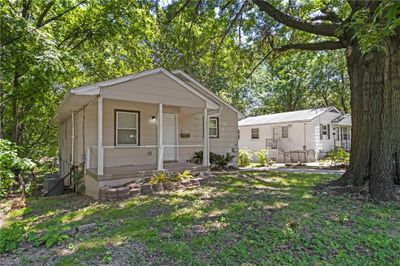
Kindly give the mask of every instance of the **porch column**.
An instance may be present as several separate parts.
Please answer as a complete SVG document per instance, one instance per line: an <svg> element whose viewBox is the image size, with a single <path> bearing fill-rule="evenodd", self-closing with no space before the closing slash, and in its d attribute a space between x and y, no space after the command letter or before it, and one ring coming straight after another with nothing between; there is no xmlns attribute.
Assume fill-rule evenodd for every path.
<svg viewBox="0 0 400 266"><path fill-rule="evenodd" d="M204 112L203 130L204 130L204 142L203 161L203 166L209 167L208 166L210 165L209 160L209 131L208 116L208 112L207 107L205 107Z"/></svg>
<svg viewBox="0 0 400 266"><path fill-rule="evenodd" d="M157 170L162 171L160 170L164 170L163 163L163 156L164 154L163 149L164 151L163 142L163 104L160 103L159 106L158 125L158 151L157 155L158 159L157 166Z"/></svg>
<svg viewBox="0 0 400 266"><path fill-rule="evenodd" d="M98 99L98 130L97 149L97 174L98 176L103 175L104 171L103 167L104 167L103 161L104 157L103 150L103 98L101 94Z"/></svg>

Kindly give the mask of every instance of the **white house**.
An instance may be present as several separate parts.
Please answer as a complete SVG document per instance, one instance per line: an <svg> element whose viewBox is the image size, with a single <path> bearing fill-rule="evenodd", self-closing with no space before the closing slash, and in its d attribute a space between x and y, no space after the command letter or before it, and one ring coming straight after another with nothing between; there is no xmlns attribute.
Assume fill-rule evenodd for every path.
<svg viewBox="0 0 400 266"><path fill-rule="evenodd" d="M246 147L252 151L267 149L269 158L278 162L295 162L314 161L324 156L338 144L346 150L350 150L351 144L351 115L342 114L336 107L328 107L315 109L296 111L249 117L239 121L239 148Z"/></svg>
<svg viewBox="0 0 400 266"><path fill-rule="evenodd" d="M59 125L59 155L61 176L65 176L71 168L79 166L85 170L84 179L87 195L98 198L99 189L104 186L118 186L152 175L153 171L163 170L173 172L188 169L194 170L209 167L209 151L220 154L232 153L236 156L238 148L238 119L243 117L241 113L223 101L196 80L182 71L170 71L163 68L158 68L74 89L67 93L59 107L55 119ZM195 165L189 161L195 151L203 151L203 165Z"/></svg>

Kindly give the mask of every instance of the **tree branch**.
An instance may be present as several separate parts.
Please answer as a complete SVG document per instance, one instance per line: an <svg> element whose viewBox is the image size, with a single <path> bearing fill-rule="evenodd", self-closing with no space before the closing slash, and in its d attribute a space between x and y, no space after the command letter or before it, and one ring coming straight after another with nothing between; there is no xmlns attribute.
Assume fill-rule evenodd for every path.
<svg viewBox="0 0 400 266"><path fill-rule="evenodd" d="M39 16L37 20L37 22L36 26L39 27L42 25L44 19L50 10L51 8L55 3L55 1L50 1L45 7L41 14Z"/></svg>
<svg viewBox="0 0 400 266"><path fill-rule="evenodd" d="M274 48L265 55L246 77L246 79L250 77L261 64L269 57L272 52L283 52L288 50L292 50L294 49L311 51L328 50L335 50L345 48L345 47L342 43L335 41L323 41L325 42L311 43L305 43L289 44L282 46L278 48Z"/></svg>
<svg viewBox="0 0 400 266"><path fill-rule="evenodd" d="M323 50L335 50L345 48L345 44L344 46L341 42L335 41L322 41L324 42L310 43L304 43L288 44L278 48L274 49L275 51L282 52L289 50L297 49L298 50L316 51Z"/></svg>
<svg viewBox="0 0 400 266"><path fill-rule="evenodd" d="M244 1L238 12L233 18L231 22L226 30L222 36L221 40L220 41L217 46L216 50L214 52L215 55L218 52L222 45L226 37L233 27L238 19L239 19L244 10L245 7L247 3L247 0L244 0Z"/></svg>
<svg viewBox="0 0 400 266"><path fill-rule="evenodd" d="M42 22L40 26L36 26L32 31L37 30L43 27L53 21L58 19L76 8L81 5L87 2L87 0L82 0L82 1L64 11L59 14L58 14L53 17L49 18L49 19ZM3 47L7 45L9 45L18 40L24 36L24 34L21 34L16 37L9 40L3 44L2 45Z"/></svg>
<svg viewBox="0 0 400 266"><path fill-rule="evenodd" d="M178 10L167 23L167 24L171 23L174 19L180 15L186 7L191 1L192 0L187 0Z"/></svg>
<svg viewBox="0 0 400 266"><path fill-rule="evenodd" d="M326 36L334 36L336 31L339 27L339 24L327 23L318 23L306 22L299 19L286 14L282 12L270 4L269 2L261 0L252 0L260 9L279 22L289 27L303 31L319 35Z"/></svg>

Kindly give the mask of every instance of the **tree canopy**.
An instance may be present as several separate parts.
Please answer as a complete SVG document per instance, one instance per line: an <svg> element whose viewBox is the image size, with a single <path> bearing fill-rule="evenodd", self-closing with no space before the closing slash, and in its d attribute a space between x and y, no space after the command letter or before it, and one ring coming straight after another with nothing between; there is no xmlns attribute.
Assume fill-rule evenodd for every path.
<svg viewBox="0 0 400 266"><path fill-rule="evenodd" d="M200 0L159 1L155 0L121 0L103 1L81 0L35 0L0 0L0 76L0 137L8 139L23 147L22 155L36 158L55 156L57 139L56 132L52 119L58 104L66 91L78 86L159 66L174 69L182 69L197 78L221 97L247 114L257 114L333 105L345 112L351 112L355 118L355 134L361 135L375 130L362 128L362 86L368 86L362 76L368 72L358 73L356 66L369 64L368 57L386 60L380 64L395 64L388 61L397 51L396 43L400 23L399 14L400 3L393 1L350 1L340 0L326 1ZM354 144L359 154L365 154L370 148L362 145L371 143L372 137L383 139L376 134ZM357 163L352 155L351 169L363 174L363 184L369 174L354 165L366 168L365 164ZM373 106L376 113L384 104L375 102L378 98L369 97L363 106ZM383 121L374 116L372 124L378 129L383 127ZM388 68L384 68L387 77L396 76ZM349 105L350 91L352 100L351 111ZM364 156L363 161L370 161L369 156ZM296 54L291 50L303 50ZM391 150L389 154L398 154Z"/></svg>

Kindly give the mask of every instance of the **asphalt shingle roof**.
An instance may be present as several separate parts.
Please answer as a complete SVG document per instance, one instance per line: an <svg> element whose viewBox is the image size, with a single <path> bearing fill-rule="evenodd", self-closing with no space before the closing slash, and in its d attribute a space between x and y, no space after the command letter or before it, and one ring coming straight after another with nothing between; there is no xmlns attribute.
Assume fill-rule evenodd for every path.
<svg viewBox="0 0 400 266"><path fill-rule="evenodd" d="M310 121L323 113L333 108L331 107L327 107L323 108L311 109L305 110L288 112L272 114L257 116L253 117L249 117L239 121L239 126L256 125L264 124L285 123L291 122Z"/></svg>

